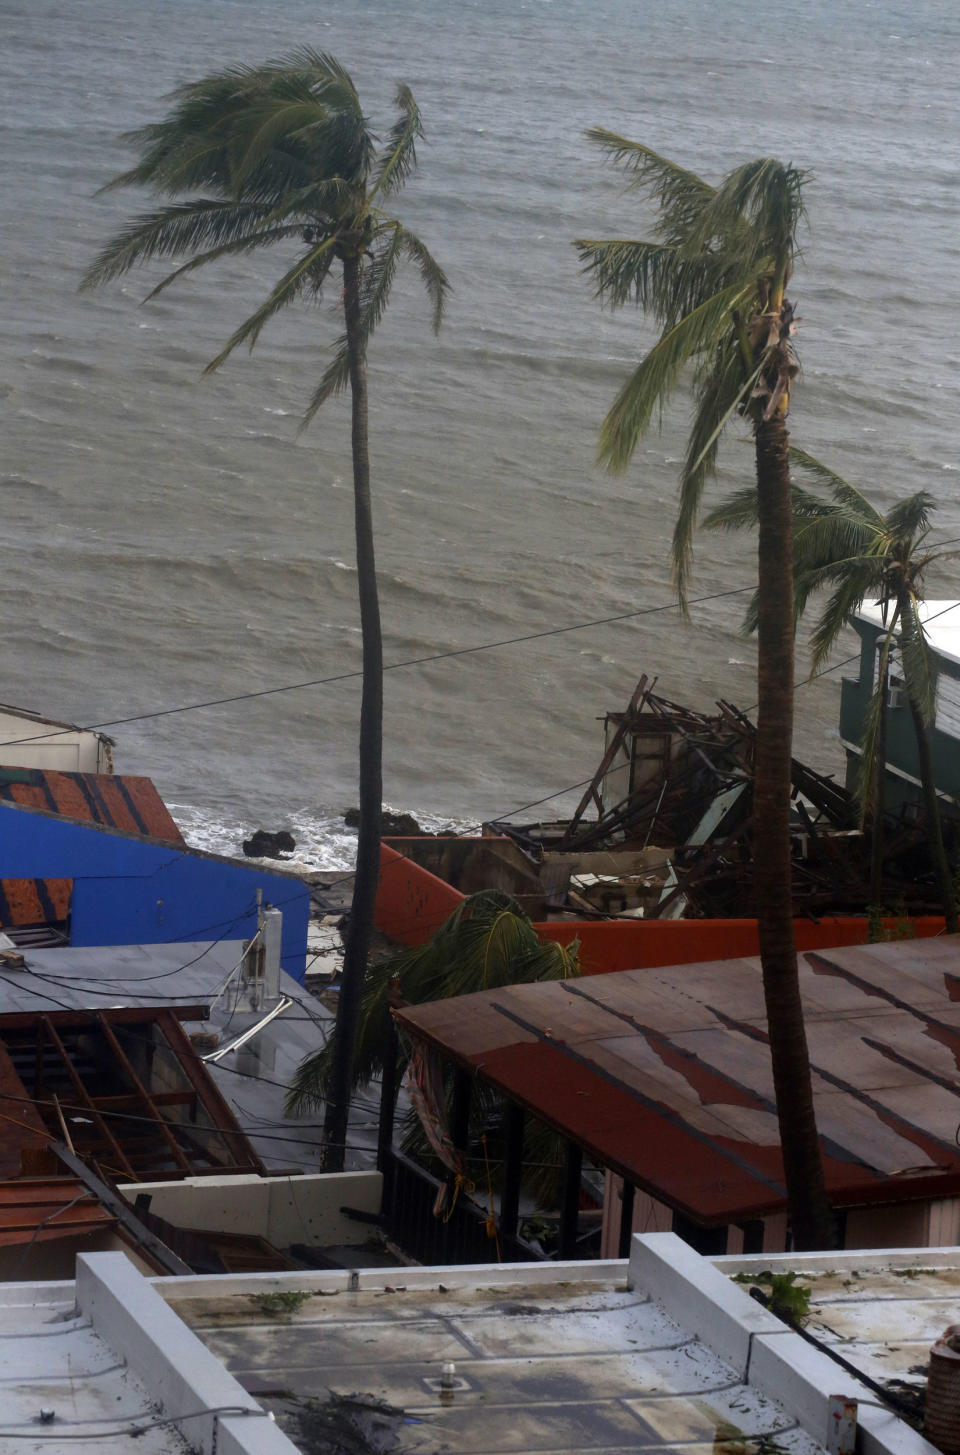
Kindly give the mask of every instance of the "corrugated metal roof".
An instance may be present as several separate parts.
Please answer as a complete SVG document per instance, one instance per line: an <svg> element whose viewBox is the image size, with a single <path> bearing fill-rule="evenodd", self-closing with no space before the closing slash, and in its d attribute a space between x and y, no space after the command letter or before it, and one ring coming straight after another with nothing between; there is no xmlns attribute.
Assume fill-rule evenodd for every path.
<svg viewBox="0 0 960 1455"><path fill-rule="evenodd" d="M784 1209L786 1201L766 1029L759 958L623 972L582 980L511 987L398 1011L397 1020L585 1148L593 1158L702 1224L721 1224ZM826 1175L832 1198L839 1206L958 1195L960 1185L960 939L943 938L809 953L800 957L800 976Z"/></svg>
<svg viewBox="0 0 960 1455"><path fill-rule="evenodd" d="M180 845L185 841L150 778L134 776L62 772L50 770L0 767L0 799L28 808L51 812L72 820L94 823Z"/></svg>

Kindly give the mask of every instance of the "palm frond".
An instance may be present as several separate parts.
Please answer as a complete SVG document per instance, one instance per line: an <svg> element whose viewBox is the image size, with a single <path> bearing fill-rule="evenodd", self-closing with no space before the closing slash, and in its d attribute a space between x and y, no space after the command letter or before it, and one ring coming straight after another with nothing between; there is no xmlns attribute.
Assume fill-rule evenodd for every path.
<svg viewBox="0 0 960 1455"><path fill-rule="evenodd" d="M883 516L871 503L864 493L815 457L791 445L790 450L791 465L817 482L829 488L837 504L845 506L855 515L859 515L865 523L880 528L883 523Z"/></svg>
<svg viewBox="0 0 960 1455"><path fill-rule="evenodd" d="M622 167L628 174L631 186L646 191L658 200L661 214L657 232L668 242L679 243L686 241L701 211L717 190L691 171L679 166L650 148L601 127L593 127L586 132L587 139L602 149L613 164Z"/></svg>
<svg viewBox="0 0 960 1455"><path fill-rule="evenodd" d="M287 150L307 139L307 134L329 126L331 122L331 112L322 102L308 92L304 95L266 95L250 104L244 113L242 129L237 127L233 143L231 178L234 191L241 196L250 179L276 150Z"/></svg>
<svg viewBox="0 0 960 1455"><path fill-rule="evenodd" d="M203 249L215 249L243 238L251 238L267 227L274 210L257 203L239 203L203 198L191 202L176 204L136 217L104 247L87 270L80 286L84 292L125 274L135 266L156 257L182 256Z"/></svg>
<svg viewBox="0 0 960 1455"><path fill-rule="evenodd" d="M421 116L410 87L402 83L397 88L395 102L400 115L388 135L387 140L375 169L371 191L371 198L378 194L388 196L398 191L416 167L416 142L424 137Z"/></svg>
<svg viewBox="0 0 960 1455"><path fill-rule="evenodd" d="M298 434L302 434L327 400L343 391L349 383L350 371L350 355L348 338L344 332L335 342L332 348L332 358L314 390L298 428Z"/></svg>
<svg viewBox="0 0 960 1455"><path fill-rule="evenodd" d="M670 327L731 281L723 260L705 251L693 256L688 255L675 245L641 240L619 239L604 241L581 239L574 243L585 273L593 284L596 296L614 310L631 302L652 312L660 325Z"/></svg>
<svg viewBox="0 0 960 1455"><path fill-rule="evenodd" d="M328 270L333 257L336 241L335 237L325 239L301 257L276 284L267 298L236 330L215 358L208 363L203 372L205 376L217 370L239 345L245 343L252 349L265 325L272 317L299 297L311 283L316 286L320 277Z"/></svg>
<svg viewBox="0 0 960 1455"><path fill-rule="evenodd" d="M655 410L661 408L685 367L697 354L717 346L733 314L745 301L746 291L736 284L706 300L665 333L644 358L625 383L601 427L598 456L614 473L627 467L640 434L648 427Z"/></svg>
<svg viewBox="0 0 960 1455"><path fill-rule="evenodd" d="M360 289L361 304L360 329L364 347L380 322L389 298L398 264L402 254L402 225L397 222L383 229L363 261Z"/></svg>
<svg viewBox="0 0 960 1455"><path fill-rule="evenodd" d="M797 231L804 214L802 189L808 173L770 158L760 158L742 165L727 176L706 203L698 210L690 228L687 245L694 248L733 246L741 256L741 267L758 268L762 260L788 261L792 259Z"/></svg>
<svg viewBox="0 0 960 1455"><path fill-rule="evenodd" d="M937 504L934 496L923 490L895 503L885 518L887 529L892 537L912 541L916 546L929 529L931 515Z"/></svg>
<svg viewBox="0 0 960 1455"><path fill-rule="evenodd" d="M759 368L746 376L742 357L736 340L728 336L718 348L715 368L702 380L694 410L694 415L680 478L679 505L673 536L673 558L674 576L681 605L686 612L686 594L692 562L692 541L704 488L715 467L720 437L729 420L744 404L758 378Z"/></svg>
<svg viewBox="0 0 960 1455"><path fill-rule="evenodd" d="M722 501L703 517L701 524L705 529L730 531L756 528L758 521L758 510L757 491L755 486L749 486L735 492Z"/></svg>
<svg viewBox="0 0 960 1455"><path fill-rule="evenodd" d="M841 632L848 623L849 619L861 606L870 588L865 584L863 572L848 572L834 568L835 576L839 576L839 582L828 601L810 639L811 659L811 677L816 674L827 658ZM825 583L827 567L823 569L815 587L811 586L810 591ZM811 580L815 573L810 573Z"/></svg>
<svg viewBox="0 0 960 1455"><path fill-rule="evenodd" d="M362 118L362 106L352 78L343 65L331 53L318 51L308 46L299 46L281 57L253 70L253 76L268 76L276 73L283 77L297 76L314 92L323 98L327 105L334 109L350 111Z"/></svg>
<svg viewBox="0 0 960 1455"><path fill-rule="evenodd" d="M144 303L154 299L182 277L209 263L231 256L245 255L261 248L271 246L277 242L302 237L302 226L294 224L281 227L273 227L247 237L243 237L208 251L199 253L164 278L145 295Z"/></svg>
<svg viewBox="0 0 960 1455"><path fill-rule="evenodd" d="M427 944L401 952L370 967L363 989L357 1029L357 1050L354 1065L354 1087L365 1084L381 1071L391 983L397 979L403 1000L415 1004L456 997L504 985L563 979L577 975L577 944L566 946L540 941L530 920L510 897L498 891L484 891L466 898ZM315 1109L323 1102L330 1060L327 1047L300 1065L293 1078L287 1101L288 1112L296 1114Z"/></svg>
<svg viewBox="0 0 960 1455"><path fill-rule="evenodd" d="M432 307L432 326L435 333L439 331L442 321L447 296L451 286L445 272L435 260L423 242L406 228L400 228L400 246L403 253L417 268Z"/></svg>

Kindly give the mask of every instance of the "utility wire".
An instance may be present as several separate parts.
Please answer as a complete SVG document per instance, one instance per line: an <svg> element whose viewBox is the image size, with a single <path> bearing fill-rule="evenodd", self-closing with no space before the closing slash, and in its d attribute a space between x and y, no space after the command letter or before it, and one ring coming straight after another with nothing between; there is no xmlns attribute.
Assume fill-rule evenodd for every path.
<svg viewBox="0 0 960 1455"><path fill-rule="evenodd" d="M71 731L94 731L234 703L362 678L362 669L325 677L237 694L227 697L186 704L89 724L79 729L74 727L0 742L0 747L16 745L64 735ZM383 672L441 661L633 619L679 609L679 603L672 602L657 606L641 608L599 619L595 619L489 642L384 664ZM691 599L690 606L744 593L755 588L748 585Z"/></svg>

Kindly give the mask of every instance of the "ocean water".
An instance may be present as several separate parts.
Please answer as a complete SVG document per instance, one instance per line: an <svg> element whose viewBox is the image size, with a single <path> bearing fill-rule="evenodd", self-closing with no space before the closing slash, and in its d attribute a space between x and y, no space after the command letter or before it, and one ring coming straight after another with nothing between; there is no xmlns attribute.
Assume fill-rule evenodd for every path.
<svg viewBox="0 0 960 1455"><path fill-rule="evenodd" d="M638 313L602 314L577 268L574 236L642 235L651 218L583 139L597 123L645 141L712 179L753 154L775 154L811 169L804 253L794 281L803 369L790 420L795 441L869 489L880 504L922 487L938 497L937 538L960 536L959 360L953 307L960 256L960 14L953 0L839 0L646 3L642 0L272 0L0 0L0 162L4 218L0 252L0 448L2 700L93 724L359 669L347 402L335 401L302 437L296 424L338 329L336 290L320 305L277 321L257 347L205 381L199 372L283 268L277 257L202 272L146 305L152 272L82 297L76 285L98 246L147 198L96 190L130 161L119 133L159 116L172 86L222 64L263 59L304 43L334 52L354 74L375 124L387 126L395 82L413 85L429 136L396 211L429 243L455 288L443 333L435 340L415 281L403 279L371 353L371 445L387 663L670 604L669 542L687 409L682 398L617 480L595 468L596 431L619 383L651 338ZM600 752L598 716L625 703L642 671L668 696L706 709L720 695L751 706L755 648L739 636L737 597L701 604L685 622L673 610L387 674L384 795L393 806L462 827L576 784L592 773ZM357 679L117 726L119 768L152 775L195 841L230 851L253 826L294 828L306 863L347 864L352 846L339 815L356 800ZM839 671L799 692L796 751L822 770L838 769ZM752 541L702 535L697 543L696 595L730 590L753 581ZM731 438L715 494L750 479L751 450ZM929 580L931 595L959 595L945 571Z"/></svg>

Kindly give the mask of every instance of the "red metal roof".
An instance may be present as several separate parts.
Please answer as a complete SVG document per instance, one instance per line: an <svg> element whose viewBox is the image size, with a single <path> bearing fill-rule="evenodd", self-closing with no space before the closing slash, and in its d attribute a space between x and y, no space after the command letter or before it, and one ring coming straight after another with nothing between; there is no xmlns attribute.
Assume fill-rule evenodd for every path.
<svg viewBox="0 0 960 1455"><path fill-rule="evenodd" d="M740 1221L785 1209L786 1201L768 1048L759 959L740 959L620 973L572 981L515 986L397 1011L397 1021L582 1146L592 1157L687 1216L707 1226ZM828 1186L836 1206L956 1196L960 1187L960 938L945 938L812 952L799 958L818 1121Z"/></svg>
<svg viewBox="0 0 960 1455"><path fill-rule="evenodd" d="M0 799L25 807L54 813L70 819L91 822L180 845L185 841L151 780L145 777L104 774L70 773L48 770L0 767Z"/></svg>
<svg viewBox="0 0 960 1455"><path fill-rule="evenodd" d="M84 1186L79 1180L65 1177L0 1182L0 1247L75 1237L89 1233L102 1232L116 1224L116 1220Z"/></svg>

